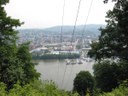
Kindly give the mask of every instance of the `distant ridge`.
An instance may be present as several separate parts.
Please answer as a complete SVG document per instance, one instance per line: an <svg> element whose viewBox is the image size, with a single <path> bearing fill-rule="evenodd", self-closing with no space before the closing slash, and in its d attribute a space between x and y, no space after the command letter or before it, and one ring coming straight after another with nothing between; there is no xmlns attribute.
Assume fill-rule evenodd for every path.
<svg viewBox="0 0 128 96"><path fill-rule="evenodd" d="M31 29L20 29L17 31L22 32L43 32L44 34L55 35L60 34L61 26L55 26L53 27L41 29L35 29L37 28ZM106 26L102 24L89 24L85 26L87 27L86 28L84 34L87 35L93 35L91 34L96 35L100 35L99 27L100 29L102 27L103 28ZM75 26L71 26L65 25L67 26L63 26L63 35L67 34L70 35L72 34L73 28ZM75 35L79 35L82 34L84 26L85 25L78 25L76 26Z"/></svg>

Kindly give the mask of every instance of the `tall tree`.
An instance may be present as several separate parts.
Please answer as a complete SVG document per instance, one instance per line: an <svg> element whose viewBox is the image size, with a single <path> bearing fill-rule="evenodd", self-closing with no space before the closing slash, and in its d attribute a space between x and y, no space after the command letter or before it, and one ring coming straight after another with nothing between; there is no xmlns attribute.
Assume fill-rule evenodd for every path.
<svg viewBox="0 0 128 96"><path fill-rule="evenodd" d="M29 72L30 73L33 72L31 73L35 72L36 75L36 72L37 71L32 71L35 69L33 65L30 65L31 64L30 62L26 63L24 62L28 61L26 60L31 58L22 59L16 54L19 54L19 50L22 48L18 49L17 46L16 41L18 38L17 39L17 34L18 32L13 29L21 25L20 21L17 19L12 19L11 17L7 16L6 11L5 13L4 6L10 1L8 0L0 0L0 81L5 83L6 84L8 89L12 88L13 84L15 84L17 81L24 82L24 75L28 76L28 78L30 74L27 74L25 71L25 66L28 65L28 71L30 66L30 69L31 67L31 71L32 72ZM26 50L26 56L29 56L29 52L30 51ZM25 55L21 54L19 55L23 56ZM30 76L32 77L32 76L34 77L35 75ZM31 79L30 77L29 79ZM31 66L33 66L33 67L32 67Z"/></svg>
<svg viewBox="0 0 128 96"><path fill-rule="evenodd" d="M117 59L117 57L121 59L128 60L128 55L127 57L128 51L128 17L127 19L128 13L128 1L126 0L113 0L116 1L115 5L112 11L109 10L107 13L107 17L106 15L107 21L106 19L107 24L106 28L102 29L100 29L101 31L101 36L99 38L99 42L96 42L91 45L92 46L92 50L90 50L89 55L91 56L95 56L97 60L98 59L107 58L111 58L116 57ZM106 2L109 0L105 0Z"/></svg>
<svg viewBox="0 0 128 96"><path fill-rule="evenodd" d="M29 45L28 47L29 43L25 43L23 44L22 44L18 46L17 56L18 60L19 58L20 64L22 67L22 69L24 73L23 72L23 77L21 78L22 82L21 81L22 85L23 85L27 83L31 83L30 82L35 80L36 78L37 80L40 75L41 74L37 73L36 69L35 71L35 65L37 64L32 62L32 57L30 53L29 52Z"/></svg>
<svg viewBox="0 0 128 96"><path fill-rule="evenodd" d="M13 27L16 27L21 25L22 24L18 21L20 20L12 19L10 18L12 17L8 17L5 11L3 6L10 1L6 0L0 0L0 81L1 81L7 84L8 87L12 87L11 86L15 81L15 80L19 78L18 71L16 74L17 67L18 61L16 55L15 55L17 51L16 45L16 41L17 37L16 36L17 32L15 31L14 31Z"/></svg>
<svg viewBox="0 0 128 96"><path fill-rule="evenodd" d="M105 28L103 29L99 29L101 30L101 34L99 38L99 42L95 42L91 45L92 49L90 50L88 54L92 57L94 57L97 59L95 60L102 61L103 59L103 62L100 62L94 66L94 72L95 78L97 82L97 86L104 91L111 91L113 87L114 88L117 87L118 83L122 81L128 79L128 74L127 76L128 68L128 30L128 0L111 0L115 2L115 4L112 11L110 9L107 13L106 20L107 24ZM112 60L113 57L116 61L118 57L119 59L120 60L113 63L104 61L107 58L112 58L108 60ZM105 4L106 3L110 0L104 0Z"/></svg>

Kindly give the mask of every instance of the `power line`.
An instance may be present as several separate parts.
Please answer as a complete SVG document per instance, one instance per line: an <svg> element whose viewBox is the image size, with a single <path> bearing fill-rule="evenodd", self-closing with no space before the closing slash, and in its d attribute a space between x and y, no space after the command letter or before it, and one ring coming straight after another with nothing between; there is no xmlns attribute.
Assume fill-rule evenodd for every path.
<svg viewBox="0 0 128 96"><path fill-rule="evenodd" d="M83 30L82 34L83 32L84 34L86 27L87 23L91 10L93 2L93 0L91 0L91 1L87 15L87 18L86 18ZM84 35L83 33L82 36L82 40L84 36Z"/></svg>
<svg viewBox="0 0 128 96"><path fill-rule="evenodd" d="M71 41L71 46L74 38L75 28L76 30L76 25L78 17L81 4L81 0L79 0L79 3L76 16L75 23L73 29Z"/></svg>
<svg viewBox="0 0 128 96"><path fill-rule="evenodd" d="M62 23L60 33L60 42L61 44L63 40L62 37L63 33L62 35L63 31L63 27L64 21L65 7L65 4L66 0L64 0L63 4L63 8L62 11L63 9L62 16ZM57 80L58 80L59 74L59 62L58 64L57 76ZM61 45L60 44L60 46L61 46Z"/></svg>
<svg viewBox="0 0 128 96"><path fill-rule="evenodd" d="M64 72L61 85L63 87L64 80L67 67L67 63L64 70Z"/></svg>
<svg viewBox="0 0 128 96"><path fill-rule="evenodd" d="M61 39L60 37L61 44L63 40L62 37L63 33L62 35L63 31L64 18L65 8L65 2L67 1L64 0L63 8L62 19L61 32Z"/></svg>
<svg viewBox="0 0 128 96"><path fill-rule="evenodd" d="M92 5L93 4L93 0L91 0L91 2L88 10L87 17L85 21L84 28L83 28L83 32L82 33L84 33L86 28L86 25L89 17L89 15L91 11ZM73 30L73 35L74 35L75 29L76 28L76 22L77 22L78 14L79 13L79 9L77 14L76 21L75 21L75 25ZM71 70L69 75L69 80L72 75L71 74L73 70L73 66L71 67ZM79 1L79 7L78 7L80 9L80 3L81 3L81 0ZM83 40L83 34L82 34L82 36L81 36ZM72 41L71 42L73 42L73 37L72 37ZM87 68L88 66L86 66ZM67 83L66 85L68 85ZM71 43L71 44L73 44ZM67 82L68 83L68 82Z"/></svg>
<svg viewBox="0 0 128 96"><path fill-rule="evenodd" d="M91 0L91 2L88 10L87 17L85 21L85 22L82 34L81 39L82 41L84 37L84 33L86 30L87 22L90 14L93 3L93 0ZM88 65L87 63L86 68L88 68L89 63Z"/></svg>
<svg viewBox="0 0 128 96"><path fill-rule="evenodd" d="M81 4L81 0L79 0L79 4L78 5L76 17L75 22L73 29L71 40L71 45L72 47L73 38L74 40L74 35L76 27L76 25L78 17ZM67 64L66 67L64 71L64 75L62 81L62 86L64 81L64 80L67 67ZM70 75L73 69L72 67L71 70ZM72 64L72 66L73 66L73 65Z"/></svg>
<svg viewBox="0 0 128 96"><path fill-rule="evenodd" d="M73 65L71 65L71 70L69 74L68 80L70 80L71 75L73 70ZM67 84L68 86L68 82L66 82L64 89L66 86Z"/></svg>

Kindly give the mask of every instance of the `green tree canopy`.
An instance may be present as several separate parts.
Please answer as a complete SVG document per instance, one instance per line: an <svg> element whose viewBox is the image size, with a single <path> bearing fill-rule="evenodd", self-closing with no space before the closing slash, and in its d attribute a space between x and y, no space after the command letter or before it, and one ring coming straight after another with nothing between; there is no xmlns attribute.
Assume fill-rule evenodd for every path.
<svg viewBox="0 0 128 96"><path fill-rule="evenodd" d="M108 61L102 61L104 62L100 62L94 65L93 67L94 71L94 75L96 82L96 87L102 90L102 91L109 92L107 91L112 91L112 89L117 87L118 85L118 77L119 73L118 75L119 71L119 68L116 63Z"/></svg>
<svg viewBox="0 0 128 96"><path fill-rule="evenodd" d="M128 79L128 73L127 75L128 69L128 31L128 0L110 0L116 2L112 10L110 10L107 12L106 21L107 24L105 28L101 28L100 31L101 31L101 35L99 37L99 41L97 42L93 42L91 46L93 48L89 51L88 55L92 56L90 57L96 57L94 58L98 61L101 61L94 65L94 75L96 80L97 86L98 87L103 91L111 91L113 87L114 88L118 86L121 81ZM106 4L109 0L104 0L104 1ZM105 61L107 59L110 61ZM112 59L114 59L114 63L113 61ZM117 60L118 59L120 60Z"/></svg>
<svg viewBox="0 0 128 96"><path fill-rule="evenodd" d="M81 96L85 96L88 90L90 93L93 93L94 84L94 80L92 75L87 71L80 71L77 75L74 80L74 85L73 83L74 87L74 91L77 91Z"/></svg>
<svg viewBox="0 0 128 96"><path fill-rule="evenodd" d="M30 81L31 79L39 77L39 75L37 75L37 73L34 68L34 64L31 61L30 53L29 52L28 47L23 47L26 45L18 46L17 46L16 42L18 38L17 39L17 34L18 32L13 29L21 25L20 21L17 19L13 19L7 15L4 9L4 5L5 5L10 1L8 0L0 0L0 82L4 82L7 86L7 90L11 89L16 82L19 81L22 83L20 84L24 84ZM27 77L27 82L26 80Z"/></svg>
<svg viewBox="0 0 128 96"><path fill-rule="evenodd" d="M105 60L100 62L99 62L93 65L95 66L93 66L94 72L94 76L96 83L96 87L100 89L105 92L108 92L113 91L111 90L115 88L124 81L128 79L128 62L123 60L124 61L117 62L119 63L107 60Z"/></svg>
<svg viewBox="0 0 128 96"><path fill-rule="evenodd" d="M32 62L32 57L30 53L29 52L29 43L25 43L23 44L22 44L18 46L17 57L19 59L21 67L22 67L23 73L23 77L21 78L22 82L21 82L23 85L29 83L34 80L39 78L40 74L41 73L38 73L35 69L35 65L37 64Z"/></svg>
<svg viewBox="0 0 128 96"><path fill-rule="evenodd" d="M103 58L115 58L119 57L117 58L128 60L128 55L127 57L128 51L128 17L127 19L128 13L128 1L126 0L115 0L116 2L114 7L112 11L110 9L107 13L106 19L107 25L104 29L100 29L101 31L101 36L99 38L99 42L96 42L91 45L92 49L93 50L90 50L89 54L90 56L94 56L95 58L99 60ZM104 0L107 1L109 0Z"/></svg>

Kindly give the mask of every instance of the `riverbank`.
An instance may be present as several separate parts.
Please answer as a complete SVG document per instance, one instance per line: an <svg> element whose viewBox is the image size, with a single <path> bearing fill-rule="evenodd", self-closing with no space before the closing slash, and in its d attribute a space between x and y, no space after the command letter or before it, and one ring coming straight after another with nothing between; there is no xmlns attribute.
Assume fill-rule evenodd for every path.
<svg viewBox="0 0 128 96"><path fill-rule="evenodd" d="M39 60L52 59L73 59L80 58L80 54L72 54L68 53L70 54L51 54L37 55L32 55L32 58L35 60Z"/></svg>

